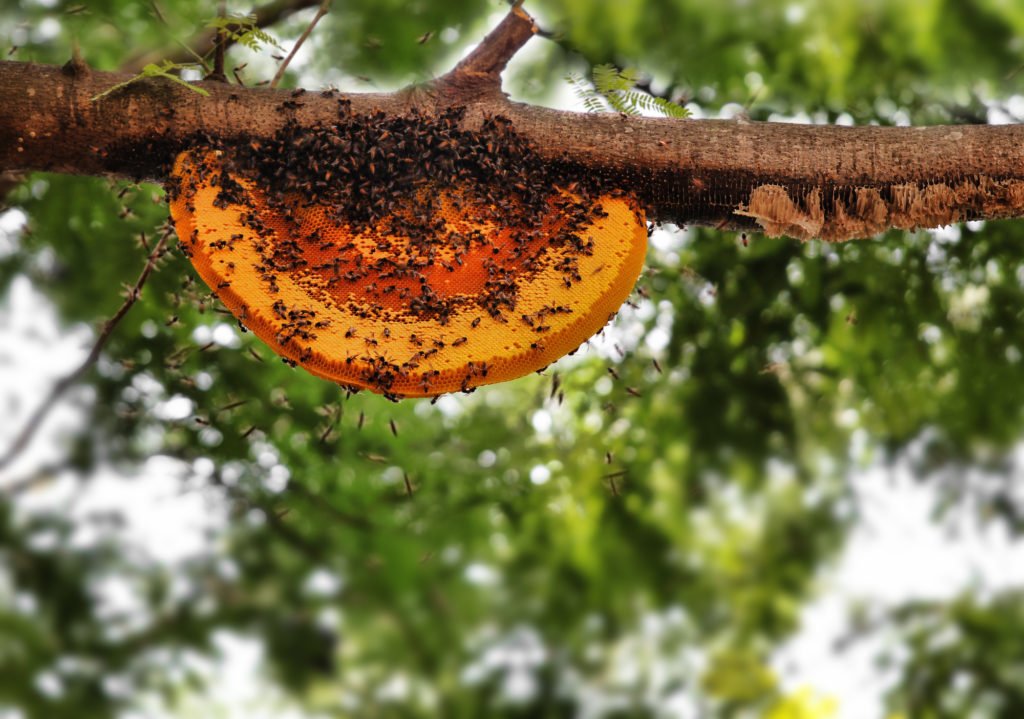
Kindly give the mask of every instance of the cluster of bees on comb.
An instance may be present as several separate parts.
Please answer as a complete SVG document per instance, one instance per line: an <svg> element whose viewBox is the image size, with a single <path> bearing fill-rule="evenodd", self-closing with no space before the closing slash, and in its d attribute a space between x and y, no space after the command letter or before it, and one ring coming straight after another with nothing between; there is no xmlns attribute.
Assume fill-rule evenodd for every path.
<svg viewBox="0 0 1024 719"><path fill-rule="evenodd" d="M464 110L456 107L432 116L414 111L402 116L353 113L345 100L339 100L337 121L308 128L290 121L271 138L198 143L178 156L168 185L171 213L183 249L202 278L238 320L288 362L351 389L368 389L392 398L429 397L520 377L542 368L576 348L604 326L630 293L643 265L647 233L642 210L633 198L541 160L504 117L486 118L477 130L462 128Z"/></svg>

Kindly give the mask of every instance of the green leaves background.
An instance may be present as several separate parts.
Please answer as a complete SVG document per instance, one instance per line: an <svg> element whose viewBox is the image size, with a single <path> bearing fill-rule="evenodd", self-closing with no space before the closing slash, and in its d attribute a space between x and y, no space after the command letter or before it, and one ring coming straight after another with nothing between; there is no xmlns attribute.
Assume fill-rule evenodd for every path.
<svg viewBox="0 0 1024 719"><path fill-rule="evenodd" d="M1023 431L1021 222L998 222L831 245L667 227L653 237L641 293L593 346L537 376L428 404L354 395L287 367L223 313L177 252L162 263L78 396L79 429L43 448L47 478L83 497L113 471L128 488L166 480L217 517L204 550L173 561L157 561L122 531L131 511L115 502L106 516L84 517L45 480L0 500L0 703L32 716L105 717L128 711L152 695L185 716L207 678L186 657L214 653L220 631L257 638L265 648L270 684L314 716L658 716L680 695L710 716L774 716L795 701L771 665L772 654L798 629L801 607L828 587L827 573L860 517L851 485L862 467L910 458L918 478L934 485L937 523L963 508L1015 535L1022 530L1017 447ZM537 0L526 5L559 42L534 40L505 79L519 99L545 103L573 94L566 75L586 76L606 62L706 116L733 102L758 120L780 115L862 122L956 122L1014 109L1024 61L1024 11L1013 3L940 1L840 3ZM36 174L7 199L28 221L0 262L0 294L26 280L52 304L66 333L108 318L145 261L138 234L152 238L167 215L159 187L112 185L101 179ZM965 591L955 598L869 611L908 657L888 695L889 710L912 716L1015 716L1024 696L1015 667L1023 647L1019 594ZM386 88L439 75L505 11L499 2L336 2L289 76L311 87ZM63 63L76 39L89 63L112 70L131 52L184 42L211 20L202 4L165 0L149 3L31 4L0 7L0 34L18 46L11 59ZM273 74L272 50L235 49L228 58L252 84ZM136 609L120 617L104 614L102 582L112 576L127 587ZM287 48L309 19L298 13L271 30ZM969 480L982 469L1000 480L983 486ZM932 641L940 630L956 632L952 644Z"/></svg>

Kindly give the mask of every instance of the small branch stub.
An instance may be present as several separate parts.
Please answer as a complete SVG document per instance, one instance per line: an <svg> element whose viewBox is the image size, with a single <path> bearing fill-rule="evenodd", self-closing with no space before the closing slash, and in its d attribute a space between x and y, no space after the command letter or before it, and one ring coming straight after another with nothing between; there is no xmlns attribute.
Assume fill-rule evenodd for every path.
<svg viewBox="0 0 1024 719"><path fill-rule="evenodd" d="M448 75L483 76L497 81L499 76L515 53L538 31L532 17L517 3L499 25L486 36L473 51L452 70Z"/></svg>
<svg viewBox="0 0 1024 719"><path fill-rule="evenodd" d="M86 78L90 73L90 68L82 56L81 49L76 39L72 46L72 58L61 68L64 73L73 78Z"/></svg>

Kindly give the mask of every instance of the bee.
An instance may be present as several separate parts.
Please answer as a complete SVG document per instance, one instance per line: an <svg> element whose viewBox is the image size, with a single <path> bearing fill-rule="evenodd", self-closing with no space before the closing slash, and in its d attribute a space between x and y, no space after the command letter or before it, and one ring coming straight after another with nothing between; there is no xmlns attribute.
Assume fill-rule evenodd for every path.
<svg viewBox="0 0 1024 719"><path fill-rule="evenodd" d="M334 429L333 425L328 424L325 429L321 434L319 438L319 443L324 443L328 440Z"/></svg>
<svg viewBox="0 0 1024 719"><path fill-rule="evenodd" d="M610 492L616 497L620 496L619 494L619 490L614 479L625 477L625 472L622 471L609 474L604 477L608 480Z"/></svg>

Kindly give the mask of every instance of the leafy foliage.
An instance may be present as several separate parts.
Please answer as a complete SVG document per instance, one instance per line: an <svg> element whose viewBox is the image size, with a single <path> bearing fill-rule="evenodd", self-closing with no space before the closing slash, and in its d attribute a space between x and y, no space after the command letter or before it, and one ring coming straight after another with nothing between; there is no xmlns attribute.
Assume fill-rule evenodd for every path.
<svg viewBox="0 0 1024 719"><path fill-rule="evenodd" d="M653 96L637 89L638 71L632 68L621 70L610 64L601 64L593 67L591 78L592 85L588 86L579 75L570 73L567 77L577 96L581 100L588 112L598 112L610 110L629 115L638 115L644 112L656 112L667 117L684 118L689 116L688 110L684 107L664 98Z"/></svg>
<svg viewBox="0 0 1024 719"><path fill-rule="evenodd" d="M284 49L276 39L257 24L257 17L253 14L248 15L227 15L210 19L207 23L207 27L216 29L233 42L256 52L260 51L264 45L270 46L282 50Z"/></svg>

